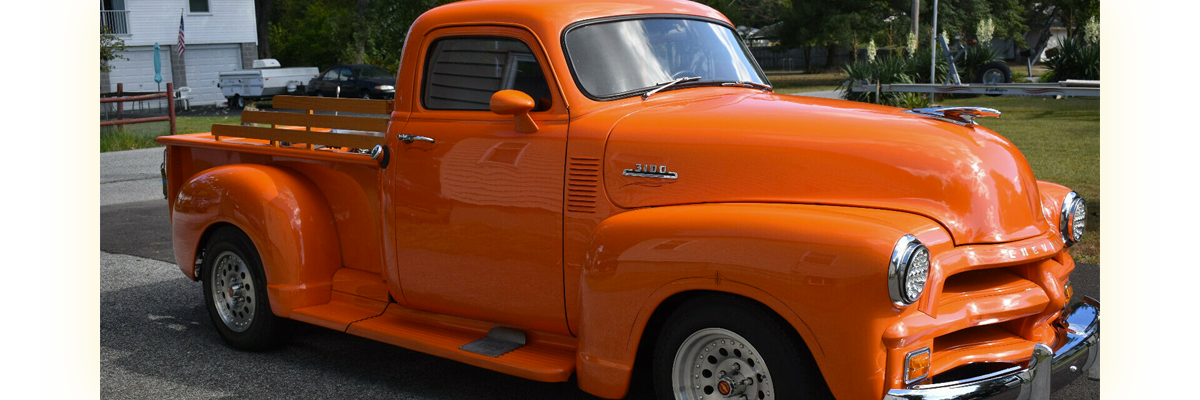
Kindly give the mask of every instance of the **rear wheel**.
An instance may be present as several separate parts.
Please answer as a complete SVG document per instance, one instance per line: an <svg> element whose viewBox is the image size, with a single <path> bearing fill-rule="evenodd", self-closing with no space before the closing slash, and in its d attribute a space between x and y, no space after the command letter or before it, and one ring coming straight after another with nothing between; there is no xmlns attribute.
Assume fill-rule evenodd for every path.
<svg viewBox="0 0 1200 400"><path fill-rule="evenodd" d="M241 109L245 107L245 102L243 98L239 95L235 95L231 98L229 98L229 107L233 109Z"/></svg>
<svg viewBox="0 0 1200 400"><path fill-rule="evenodd" d="M213 234L206 248L201 271L206 307L214 324L222 338L233 347L244 350L255 351L268 349L283 344L291 336L291 321L275 316L271 311L266 290L267 283L260 259L254 245L244 233L235 228L224 227Z"/></svg>
<svg viewBox="0 0 1200 400"><path fill-rule="evenodd" d="M777 318L762 307L743 299L719 295L709 295L693 299L684 304L665 321L655 349L653 369L655 390L659 400L734 399L742 398L749 399L832 399L820 373L808 352Z"/></svg>

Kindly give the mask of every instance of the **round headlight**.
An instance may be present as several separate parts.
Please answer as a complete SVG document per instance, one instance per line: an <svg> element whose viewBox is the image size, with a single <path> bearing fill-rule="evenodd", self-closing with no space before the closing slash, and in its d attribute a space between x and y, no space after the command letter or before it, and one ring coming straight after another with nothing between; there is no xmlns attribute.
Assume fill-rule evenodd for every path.
<svg viewBox="0 0 1200 400"><path fill-rule="evenodd" d="M930 264L930 254L928 249L916 238L912 235L905 235L898 240L893 250L889 264L888 274L889 294L894 304L901 306L906 306L916 301L923 292L927 278Z"/></svg>
<svg viewBox="0 0 1200 400"><path fill-rule="evenodd" d="M1060 231L1065 245L1069 247L1081 240L1086 228L1086 202L1076 192L1072 191L1066 195L1062 203L1062 207L1060 221Z"/></svg>

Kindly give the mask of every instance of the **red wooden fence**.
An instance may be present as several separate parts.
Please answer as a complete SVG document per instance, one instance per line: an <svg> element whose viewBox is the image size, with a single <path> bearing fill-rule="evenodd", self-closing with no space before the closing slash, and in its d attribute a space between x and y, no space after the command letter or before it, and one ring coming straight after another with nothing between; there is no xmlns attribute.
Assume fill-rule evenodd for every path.
<svg viewBox="0 0 1200 400"><path fill-rule="evenodd" d="M130 96L121 96L123 93L123 85L118 82L117 89L117 96L103 98L99 99L102 104L107 103L117 103L118 112L117 110L118 119L100 122L100 126L110 126L150 122L169 121L171 136L176 133L175 99L174 96L173 83L167 83L167 92L144 95ZM124 119L120 119L123 109L123 102L150 100L159 98L166 98L169 105L167 116L162 116Z"/></svg>

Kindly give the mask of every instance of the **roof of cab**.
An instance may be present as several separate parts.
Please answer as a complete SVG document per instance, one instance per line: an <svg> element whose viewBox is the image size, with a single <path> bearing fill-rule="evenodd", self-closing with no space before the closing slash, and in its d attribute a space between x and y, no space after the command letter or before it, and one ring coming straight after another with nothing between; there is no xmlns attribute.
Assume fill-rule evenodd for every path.
<svg viewBox="0 0 1200 400"><path fill-rule="evenodd" d="M606 17L643 14L679 14L706 17L729 23L728 19L708 6L688 0L490 0L468 0L448 4L431 10L420 16L413 26L412 33L425 33L444 26L484 24L519 24L530 29L544 40L559 36L563 29L575 22Z"/></svg>

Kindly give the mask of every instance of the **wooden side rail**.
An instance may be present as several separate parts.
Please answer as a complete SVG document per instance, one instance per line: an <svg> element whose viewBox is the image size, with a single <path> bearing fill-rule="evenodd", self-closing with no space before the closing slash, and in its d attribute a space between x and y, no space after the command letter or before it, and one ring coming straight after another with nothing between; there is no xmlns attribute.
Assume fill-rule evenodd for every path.
<svg viewBox="0 0 1200 400"><path fill-rule="evenodd" d="M254 123L276 125L286 125L303 126L313 128L343 129L376 132L383 132L387 130L388 119L366 117L311 114L303 114L282 112L260 111L247 111L242 112L241 121L245 123Z"/></svg>
<svg viewBox="0 0 1200 400"><path fill-rule="evenodd" d="M222 136L266 140L276 143L281 142L304 143L312 145L316 144L333 147L343 147L365 149L370 149L377 145L383 145L386 141L382 134L378 136L365 134L341 133L260 127L214 124L212 134L218 137Z"/></svg>
<svg viewBox="0 0 1200 400"><path fill-rule="evenodd" d="M385 143L384 133L387 129L393 100L381 100L320 98L280 95L272 99L273 108L306 111L303 113L272 111L244 110L241 115L242 125L213 124L212 133L217 141L221 141L222 137L236 137L271 141L272 146L279 146L281 142L306 144L309 150L315 145L364 149L369 149ZM354 116L342 115L315 114L316 111L359 114ZM271 127L244 126L247 124L267 124ZM281 128L279 126L289 126L303 128ZM355 132L335 132L331 130L343 130Z"/></svg>
<svg viewBox="0 0 1200 400"><path fill-rule="evenodd" d="M300 96L292 96L282 95L272 98L272 107L278 109L284 109L337 112L368 114L377 114L390 115L394 107L394 100L375 100L344 98L327 98Z"/></svg>

